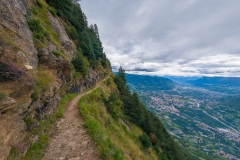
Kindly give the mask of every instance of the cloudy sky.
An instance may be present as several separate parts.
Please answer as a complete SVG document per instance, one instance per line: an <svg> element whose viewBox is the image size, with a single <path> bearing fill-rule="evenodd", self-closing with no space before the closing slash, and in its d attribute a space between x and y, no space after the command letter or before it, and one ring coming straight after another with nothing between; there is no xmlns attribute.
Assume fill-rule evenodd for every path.
<svg viewBox="0 0 240 160"><path fill-rule="evenodd" d="M113 69L117 69L120 65L127 71L134 73L156 75L171 75L194 76L240 76L240 0L81 0L80 4L84 13L87 15L89 23L96 23L98 26L101 40L108 58L110 59Z"/></svg>

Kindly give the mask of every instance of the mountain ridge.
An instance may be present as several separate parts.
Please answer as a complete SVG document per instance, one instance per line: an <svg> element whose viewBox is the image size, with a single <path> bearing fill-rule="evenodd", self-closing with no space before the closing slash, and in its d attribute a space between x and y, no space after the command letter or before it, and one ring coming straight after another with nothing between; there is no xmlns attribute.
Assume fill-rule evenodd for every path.
<svg viewBox="0 0 240 160"><path fill-rule="evenodd" d="M171 89L175 88L176 83L171 80L167 78L155 76L149 76L145 75L145 76L130 74L126 74L126 79L129 84L134 83L135 87L138 89L142 90L146 86L151 89L154 90L171 90Z"/></svg>

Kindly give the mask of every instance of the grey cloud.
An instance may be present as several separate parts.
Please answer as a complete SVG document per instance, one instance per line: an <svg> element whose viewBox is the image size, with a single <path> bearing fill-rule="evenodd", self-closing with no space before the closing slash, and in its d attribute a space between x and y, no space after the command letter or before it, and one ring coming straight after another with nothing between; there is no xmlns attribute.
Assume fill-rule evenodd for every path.
<svg viewBox="0 0 240 160"><path fill-rule="evenodd" d="M114 67L121 65L127 70L134 70L142 73L151 71L155 74L195 75L213 74L223 76L231 75L240 76L239 72L235 69L240 65L240 47L239 43L240 39L240 23L239 19L240 15L239 8L240 4L240 0L233 0L229 1L223 0L213 1L191 0L181 0L177 1L169 0L133 0L129 1L125 0L120 1L116 0L82 0L81 5L88 18L90 23L97 23L100 32L100 36L106 53ZM222 61L216 61L218 57ZM212 71L207 71L212 68ZM227 69L222 70L223 67Z"/></svg>
<svg viewBox="0 0 240 160"><path fill-rule="evenodd" d="M140 68L136 68L132 70L125 70L128 71L137 71L150 72L156 72L158 70L154 69L150 69Z"/></svg>

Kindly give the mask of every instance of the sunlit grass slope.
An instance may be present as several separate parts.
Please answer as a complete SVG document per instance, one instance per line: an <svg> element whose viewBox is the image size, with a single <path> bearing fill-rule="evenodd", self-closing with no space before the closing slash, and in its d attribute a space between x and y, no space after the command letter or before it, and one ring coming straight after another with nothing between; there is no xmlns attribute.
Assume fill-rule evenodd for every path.
<svg viewBox="0 0 240 160"><path fill-rule="evenodd" d="M89 134L95 142L101 154L103 159L115 159L119 160L124 159L157 159L156 153L151 147L148 149L143 149L142 145L139 139L143 132L136 126L127 122L124 118L121 107L122 103L118 97L115 101L111 105L111 110L105 105L109 97L113 93L117 93L117 88L111 77L102 84L102 85L90 94L83 96L79 102L79 108L81 113L85 120L85 126Z"/></svg>

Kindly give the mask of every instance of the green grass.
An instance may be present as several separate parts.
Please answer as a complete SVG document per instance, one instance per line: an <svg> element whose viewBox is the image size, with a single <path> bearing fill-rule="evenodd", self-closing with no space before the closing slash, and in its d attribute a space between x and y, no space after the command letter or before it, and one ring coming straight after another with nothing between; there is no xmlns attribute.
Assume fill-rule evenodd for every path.
<svg viewBox="0 0 240 160"><path fill-rule="evenodd" d="M36 75L35 76L36 84L34 93L31 96L31 98L36 101L39 97L40 99L40 95L44 92L49 89L49 87L54 80L55 80L55 76L53 74L50 70L44 69L40 67L38 67L38 71Z"/></svg>
<svg viewBox="0 0 240 160"><path fill-rule="evenodd" d="M106 133L102 127L102 126L96 119L92 117L88 117L86 121L85 126L88 129L88 133L93 139L99 147L100 152L103 158L106 159L115 159L120 160L124 159L123 152L115 145L112 142L106 135Z"/></svg>
<svg viewBox="0 0 240 160"><path fill-rule="evenodd" d="M13 147L12 148L8 157L7 160L14 160L21 159L20 156L21 153L17 148Z"/></svg>
<svg viewBox="0 0 240 160"><path fill-rule="evenodd" d="M33 19L27 19L28 25L30 29L33 33L33 37L36 39L38 39L43 42L45 41L45 37L49 34L48 33L39 20L37 19L31 18ZM34 12L35 14L35 11Z"/></svg>
<svg viewBox="0 0 240 160"><path fill-rule="evenodd" d="M62 118L63 117L63 113L65 105L71 100L78 95L75 93L71 94L68 94L64 95L63 99L62 97L59 104L57 113L56 114L57 119L58 118Z"/></svg>
<svg viewBox="0 0 240 160"><path fill-rule="evenodd" d="M59 51L55 50L52 51L52 52L55 56L60 57L58 56L63 56L63 53Z"/></svg>
<svg viewBox="0 0 240 160"><path fill-rule="evenodd" d="M57 12L54 8L50 7L48 7L49 12L54 16L57 16Z"/></svg>
<svg viewBox="0 0 240 160"><path fill-rule="evenodd" d="M41 160L43 158L44 154L44 152L43 152L50 138L51 137L47 134L42 134L39 138L39 139L36 143L32 145L26 154L23 159L26 160Z"/></svg>
<svg viewBox="0 0 240 160"><path fill-rule="evenodd" d="M75 79L79 79L84 76L79 72L75 71L73 74L73 78Z"/></svg>
<svg viewBox="0 0 240 160"><path fill-rule="evenodd" d="M30 8L32 13L35 15L38 15L38 9L37 11L36 7L32 6Z"/></svg>
<svg viewBox="0 0 240 160"><path fill-rule="evenodd" d="M37 5L41 8L45 5L44 4L42 0L36 0Z"/></svg>
<svg viewBox="0 0 240 160"><path fill-rule="evenodd" d="M96 90L91 94L82 98L79 103L82 115L83 115L85 119L85 123L84 125L87 129L88 133L96 143L101 154L104 159L116 159L120 160L124 159L123 153L108 137L106 132L103 127L104 124L103 119L100 119L101 115L103 116L105 113L100 111L96 109L96 107L100 107L95 101L95 99L97 101L101 99L101 97L95 97L96 95L94 94L98 94L100 89L99 88ZM90 105L88 100L93 100L94 97L94 101ZM99 118L95 118L95 116L97 117Z"/></svg>
<svg viewBox="0 0 240 160"><path fill-rule="evenodd" d="M35 124L37 121L36 119L30 118L26 118L24 121L26 124L27 125Z"/></svg>
<svg viewBox="0 0 240 160"><path fill-rule="evenodd" d="M45 27L49 34L50 41L54 44L58 46L60 46L59 39L59 38L58 34L54 31L53 31L48 15L47 7L48 5L44 2L45 7L41 8L38 9L38 18Z"/></svg>
<svg viewBox="0 0 240 160"><path fill-rule="evenodd" d="M107 160L112 159L116 160L129 159L125 156L127 155L134 159L157 159L156 153L152 147L148 150L151 154L146 154L138 137L144 133L136 126L131 124L132 131L129 131L126 126L120 122L121 117L123 116L121 112L117 114L117 118L108 113L107 109L103 102L103 97L108 97L113 89L117 87L113 83L112 78L110 78L102 84L105 86L99 88L95 90L91 93L82 97L79 102L79 108L80 112L84 118L85 122L84 126L86 127L88 133L96 144L101 155L103 159ZM118 105L119 109L116 110L120 110L121 106ZM108 87L111 86L112 88Z"/></svg>
<svg viewBox="0 0 240 160"><path fill-rule="evenodd" d="M32 20L39 21L42 29L37 31L33 31L31 28L31 25L29 25L30 28L33 32L35 46L39 48L43 48L47 46L48 44L46 40L48 40L52 42L52 43L56 45L60 48L62 48L59 41L59 35L53 30L49 19L48 12L48 11L54 16L56 16L56 12L55 9L49 6L48 5L45 1L41 0L37 0L37 6L31 6L32 18L27 21L29 21L31 22Z"/></svg>

